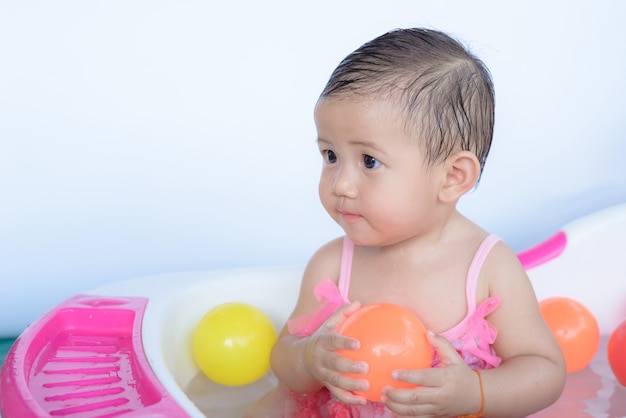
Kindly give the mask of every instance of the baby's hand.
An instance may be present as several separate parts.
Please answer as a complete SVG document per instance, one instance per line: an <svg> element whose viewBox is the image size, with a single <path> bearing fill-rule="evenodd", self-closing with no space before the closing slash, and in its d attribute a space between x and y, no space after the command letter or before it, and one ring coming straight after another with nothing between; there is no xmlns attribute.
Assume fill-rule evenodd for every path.
<svg viewBox="0 0 626 418"><path fill-rule="evenodd" d="M333 395L342 402L350 404L365 404L367 399L353 394L352 391L366 391L369 387L369 382L364 379L356 379L348 377L343 373L363 374L367 372L367 363L352 361L338 354L336 350L353 350L359 348L359 340L345 337L336 331L344 319L361 306L358 302L354 302L339 309L312 335L307 340L305 354L305 366L309 374L326 386Z"/></svg>
<svg viewBox="0 0 626 418"><path fill-rule="evenodd" d="M415 389L396 389L388 388L384 389L383 401L388 408L400 416L418 417L422 416L435 417L447 417L473 413L481 409L481 397L479 381L475 372L470 369L450 343L443 337L428 333L429 341L437 350L442 360L440 368L434 368L418 370L399 370L394 373L394 379L418 385Z"/></svg>

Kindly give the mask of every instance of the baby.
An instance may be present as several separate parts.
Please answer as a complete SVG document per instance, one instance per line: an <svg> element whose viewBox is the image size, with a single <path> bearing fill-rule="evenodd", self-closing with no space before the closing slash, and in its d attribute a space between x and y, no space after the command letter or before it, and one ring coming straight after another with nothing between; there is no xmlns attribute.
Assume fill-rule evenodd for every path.
<svg viewBox="0 0 626 418"><path fill-rule="evenodd" d="M491 77L485 65L451 37L433 29L404 29L391 31L361 46L341 62L331 76L316 105L314 114L323 166L319 186L320 200L328 213L346 235L328 242L313 255L305 270L297 303L273 350L270 362L280 386L252 408L251 416L286 417L364 417L525 416L553 404L562 392L566 375L563 357L551 332L542 319L531 283L512 249L457 211L457 200L476 186L484 167L493 136L494 94ZM343 358L337 351L359 348L359 341L341 336L337 330L342 321L360 306L377 302L390 302L413 310L429 330L428 339L433 348L432 368L394 371L393 378L416 386L408 389L385 388L381 402L370 402L354 393L369 388L368 379L348 377L345 373L366 374L368 364Z"/></svg>

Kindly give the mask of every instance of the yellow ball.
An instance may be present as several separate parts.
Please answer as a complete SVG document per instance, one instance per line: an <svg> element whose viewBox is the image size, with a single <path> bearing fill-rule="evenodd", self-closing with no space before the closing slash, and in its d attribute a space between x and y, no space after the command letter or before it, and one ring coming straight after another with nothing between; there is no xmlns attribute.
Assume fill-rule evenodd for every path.
<svg viewBox="0 0 626 418"><path fill-rule="evenodd" d="M207 377L216 383L228 386L242 386L253 382L264 376L270 368L270 352L277 339L276 331L273 324L263 311L247 303L231 302L219 305L209 311L199 322L192 337L192 350L195 362Z"/></svg>

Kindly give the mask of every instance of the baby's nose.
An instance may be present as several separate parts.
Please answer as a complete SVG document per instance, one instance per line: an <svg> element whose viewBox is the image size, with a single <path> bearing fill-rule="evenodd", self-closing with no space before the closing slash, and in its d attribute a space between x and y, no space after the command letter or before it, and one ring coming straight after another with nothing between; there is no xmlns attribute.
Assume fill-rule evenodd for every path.
<svg viewBox="0 0 626 418"><path fill-rule="evenodd" d="M357 188L355 179L353 174L349 168L342 168L337 171L334 180L333 189L334 193L338 196L343 196L347 197L352 198L356 197L357 193Z"/></svg>

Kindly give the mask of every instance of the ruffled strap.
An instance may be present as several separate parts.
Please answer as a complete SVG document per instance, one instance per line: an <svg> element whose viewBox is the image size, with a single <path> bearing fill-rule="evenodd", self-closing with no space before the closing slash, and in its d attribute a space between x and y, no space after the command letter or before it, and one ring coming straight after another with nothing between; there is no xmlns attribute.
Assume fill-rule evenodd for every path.
<svg viewBox="0 0 626 418"><path fill-rule="evenodd" d="M319 328L338 308L348 302L340 293L336 283L329 278L325 278L316 285L314 291L315 298L323 304L313 312L292 319L287 322L287 326L290 333L300 337L309 336Z"/></svg>
<svg viewBox="0 0 626 418"><path fill-rule="evenodd" d="M492 353L491 346L496 340L498 333L495 327L488 322L485 318L499 306L501 301L499 297L490 297L482 302L476 309L469 318L467 323L466 336L463 341L461 347L461 353L468 354L484 360L490 367L497 367L501 364L501 359Z"/></svg>

